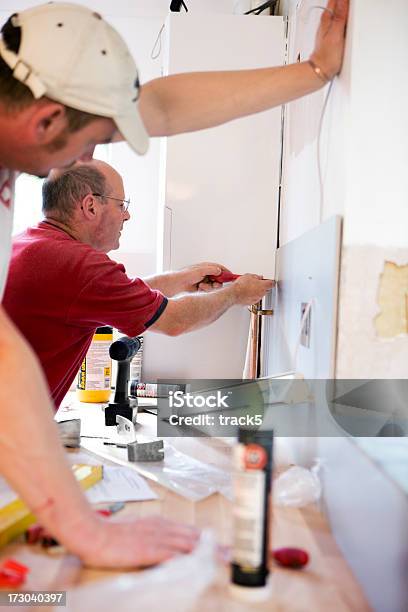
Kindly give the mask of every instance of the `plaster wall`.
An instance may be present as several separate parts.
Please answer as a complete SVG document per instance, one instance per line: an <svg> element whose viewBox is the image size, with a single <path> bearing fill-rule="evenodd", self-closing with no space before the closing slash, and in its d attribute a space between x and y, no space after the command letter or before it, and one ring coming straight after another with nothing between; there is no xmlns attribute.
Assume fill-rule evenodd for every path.
<svg viewBox="0 0 408 612"><path fill-rule="evenodd" d="M281 207L280 244L284 244L336 213L343 215L343 246L341 258L338 335L336 376L340 378L407 377L408 334L385 339L377 335L375 320L379 312L378 293L385 260L402 266L408 263L408 144L408 122L405 111L408 104L408 83L406 78L408 59L408 6L404 0L375 0L368 2L353 0L351 4L343 69L339 78L334 80L323 119L322 112L329 87L287 106L284 155L283 196ZM289 18L289 61L305 60L312 50L314 34L321 11L314 8L313 0L293 1L282 2L282 10ZM400 300L401 291L408 291L408 286L388 297ZM321 182L319 178L319 157Z"/></svg>

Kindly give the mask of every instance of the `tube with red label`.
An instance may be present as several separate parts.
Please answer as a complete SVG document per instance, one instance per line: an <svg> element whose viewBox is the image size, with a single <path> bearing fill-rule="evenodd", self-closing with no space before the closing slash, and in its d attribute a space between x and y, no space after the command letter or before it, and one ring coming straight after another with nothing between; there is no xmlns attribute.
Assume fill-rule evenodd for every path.
<svg viewBox="0 0 408 612"><path fill-rule="evenodd" d="M273 431L258 431L240 429L238 437L238 443L234 450L234 477L233 542L231 576L232 589L235 593L257 595L267 591L269 571L269 539L271 519L271 487L273 463Z"/></svg>

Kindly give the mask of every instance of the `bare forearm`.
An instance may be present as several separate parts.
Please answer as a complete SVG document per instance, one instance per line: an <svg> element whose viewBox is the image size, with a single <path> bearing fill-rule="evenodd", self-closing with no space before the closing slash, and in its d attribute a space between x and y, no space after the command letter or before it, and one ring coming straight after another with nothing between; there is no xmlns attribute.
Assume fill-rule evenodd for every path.
<svg viewBox="0 0 408 612"><path fill-rule="evenodd" d="M180 272L164 272L166 273L145 278L143 280L153 289L159 290L162 293L167 297L172 297L179 294L185 290L184 285L184 280Z"/></svg>
<svg viewBox="0 0 408 612"><path fill-rule="evenodd" d="M303 62L286 66L243 71L217 72L204 72L179 74L151 81L145 85L141 99L141 111L149 133L153 136L173 135L179 133L208 128L240 117L267 110L313 92L321 88L324 84L307 62ZM154 109L160 107L162 120L158 122Z"/></svg>
<svg viewBox="0 0 408 612"><path fill-rule="evenodd" d="M175 336L202 328L216 320L232 306L236 303L236 299L233 286L229 286L209 294L199 294L192 296L186 296L169 301L163 316L159 319L158 323L166 327L165 333Z"/></svg>
<svg viewBox="0 0 408 612"><path fill-rule="evenodd" d="M260 112L286 103L315 91L322 87L325 79L330 79L340 72L344 50L345 32L348 10L348 0L328 0L327 8L323 10L316 36L314 50L310 57L320 71L320 78L308 62L298 63L286 66L233 72L205 72L174 75L152 81L143 87L140 102L142 116L149 133L154 136L163 136L207 128L247 115Z"/></svg>
<svg viewBox="0 0 408 612"><path fill-rule="evenodd" d="M273 285L273 281L250 274L245 274L226 287L207 294L203 293L169 300L165 309L156 322L149 328L153 331L173 336L193 331L209 324L216 320L233 305L248 305L258 302Z"/></svg>
<svg viewBox="0 0 408 612"><path fill-rule="evenodd" d="M192 265L177 271L171 271L165 272L159 275L152 276L144 279L147 284L152 288L161 291L165 296L170 297L184 293L188 293L200 291L207 291L216 288L220 284L211 282L207 279L212 276L216 276L220 274L223 268L222 265L209 262L203 262L201 263Z"/></svg>
<svg viewBox="0 0 408 612"><path fill-rule="evenodd" d="M62 446L59 440L45 381L37 361L29 348L0 309L0 326L1 332L0 355L0 380L4 381L0 388L0 410L1 414L0 453L1 472L13 488L34 512L41 523L63 542L69 543L69 548L74 552L81 552L80 537L75 538L75 532L79 535L79 527L87 529L87 518L91 522L92 511L81 491L66 461Z"/></svg>

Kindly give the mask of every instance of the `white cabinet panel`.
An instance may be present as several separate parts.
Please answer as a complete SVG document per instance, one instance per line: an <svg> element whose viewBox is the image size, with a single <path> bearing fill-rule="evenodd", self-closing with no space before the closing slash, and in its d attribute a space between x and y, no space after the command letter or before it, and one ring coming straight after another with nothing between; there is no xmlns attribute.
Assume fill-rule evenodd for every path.
<svg viewBox="0 0 408 612"><path fill-rule="evenodd" d="M162 261L169 264L168 249L170 244L170 266L175 269L201 261L219 261L237 273L253 272L272 278L274 273L277 236L277 210L281 141L281 109L277 108L260 114L231 122L223 126L169 138L164 153L165 201L161 204L172 211L165 216L164 243L167 247ZM278 17L174 14L167 20L164 35L166 51L165 71L170 74L187 71L244 69L282 64L284 56L284 28L282 18ZM214 377L242 377L248 331L248 312L237 306L208 328L173 340L150 334L146 337L144 379L161 376ZM171 229L166 224L166 219L171 221Z"/></svg>

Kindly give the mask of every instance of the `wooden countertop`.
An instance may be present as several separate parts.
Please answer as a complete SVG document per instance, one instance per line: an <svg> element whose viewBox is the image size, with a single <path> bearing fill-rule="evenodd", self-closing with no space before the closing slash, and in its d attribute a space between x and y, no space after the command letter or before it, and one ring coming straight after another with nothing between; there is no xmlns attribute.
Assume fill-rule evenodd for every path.
<svg viewBox="0 0 408 612"><path fill-rule="evenodd" d="M220 566L216 583L207 591L197 604L196 611L219 611L238 612L250 609L291 612L326 612L330 610L364 612L370 609L360 587L338 549L325 518L315 504L301 509L275 507L273 513L272 536L273 547L294 546L306 549L310 555L310 563L302 570L291 570L272 565L272 589L270 599L262 604L249 604L232 599L228 592L228 568ZM149 480L150 485L158 495L158 500L128 503L121 513L139 517L156 514L175 520L194 524L200 528L210 527L214 530L220 543L228 546L231 536L231 502L218 493L198 502L192 502ZM83 568L77 559L66 554L50 555L38 546L29 546L18 542L10 545L1 551L0 559L11 556L30 566L31 570L25 589L41 590L52 589L66 589L73 585L101 581L118 573ZM221 440L198 438L181 438L172 440L179 450L223 468L227 468L230 461L230 450Z"/></svg>

